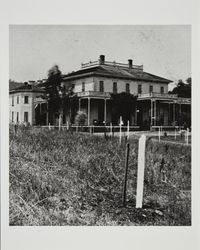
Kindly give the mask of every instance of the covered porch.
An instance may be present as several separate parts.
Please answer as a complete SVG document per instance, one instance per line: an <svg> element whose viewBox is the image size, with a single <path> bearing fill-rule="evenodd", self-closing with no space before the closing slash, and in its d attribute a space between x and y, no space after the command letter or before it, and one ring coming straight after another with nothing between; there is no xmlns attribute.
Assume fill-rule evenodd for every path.
<svg viewBox="0 0 200 250"><path fill-rule="evenodd" d="M150 93L152 94L141 95L138 97L137 106L137 125L145 129L149 129L153 126L182 126L186 123L189 127L191 123L191 99L187 98L179 98L175 95L165 94Z"/></svg>
<svg viewBox="0 0 200 250"><path fill-rule="evenodd" d="M105 125L110 123L112 118L111 115L111 104L110 95L109 93L93 91L88 91L86 92L81 92L76 95L79 97L79 103L78 110L80 111L84 111L87 115L87 124L85 124L89 126L94 125Z"/></svg>

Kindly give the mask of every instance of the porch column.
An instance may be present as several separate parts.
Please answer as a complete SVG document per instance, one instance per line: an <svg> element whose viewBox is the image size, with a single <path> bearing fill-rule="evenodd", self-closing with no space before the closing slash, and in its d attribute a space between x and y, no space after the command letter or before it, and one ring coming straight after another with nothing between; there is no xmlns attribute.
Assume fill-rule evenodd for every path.
<svg viewBox="0 0 200 250"><path fill-rule="evenodd" d="M170 124L171 120L170 107L170 103L168 103L168 125L172 125Z"/></svg>
<svg viewBox="0 0 200 250"><path fill-rule="evenodd" d="M176 118L175 111L176 113L176 108L175 110L176 106L175 108L175 103L173 103L173 122L175 122Z"/></svg>
<svg viewBox="0 0 200 250"><path fill-rule="evenodd" d="M154 102L154 126L156 126L156 99Z"/></svg>
<svg viewBox="0 0 200 250"><path fill-rule="evenodd" d="M137 126L137 104L135 107L135 124L133 124Z"/></svg>
<svg viewBox="0 0 200 250"><path fill-rule="evenodd" d="M90 98L88 98L88 127L90 124Z"/></svg>
<svg viewBox="0 0 200 250"><path fill-rule="evenodd" d="M81 109L81 97L79 100L79 112Z"/></svg>
<svg viewBox="0 0 200 250"><path fill-rule="evenodd" d="M49 121L49 114L48 107L48 103L45 105L47 105L47 109L46 118L46 125L48 125Z"/></svg>
<svg viewBox="0 0 200 250"><path fill-rule="evenodd" d="M106 106L106 99L104 99L104 121L105 123L104 124L106 125L106 111L107 113Z"/></svg>
<svg viewBox="0 0 200 250"><path fill-rule="evenodd" d="M153 124L152 119L153 121L152 117L153 119L153 103L152 99L150 100L151 104L150 110L151 108L150 113L151 118L150 116L151 122L151 127Z"/></svg>

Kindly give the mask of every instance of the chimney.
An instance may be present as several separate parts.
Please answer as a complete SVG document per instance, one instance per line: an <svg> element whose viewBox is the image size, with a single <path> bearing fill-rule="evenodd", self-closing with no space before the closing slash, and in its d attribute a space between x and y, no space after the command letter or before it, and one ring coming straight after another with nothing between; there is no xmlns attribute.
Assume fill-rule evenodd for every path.
<svg viewBox="0 0 200 250"><path fill-rule="evenodd" d="M105 63L105 55L100 55L99 59L99 63L100 65Z"/></svg>
<svg viewBox="0 0 200 250"><path fill-rule="evenodd" d="M132 59L128 59L128 64L129 68L132 68L133 64L133 60Z"/></svg>

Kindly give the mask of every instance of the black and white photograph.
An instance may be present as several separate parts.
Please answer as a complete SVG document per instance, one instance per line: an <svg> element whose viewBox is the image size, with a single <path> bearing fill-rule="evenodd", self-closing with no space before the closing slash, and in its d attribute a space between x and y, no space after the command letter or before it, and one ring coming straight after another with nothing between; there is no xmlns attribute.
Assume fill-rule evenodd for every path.
<svg viewBox="0 0 200 250"><path fill-rule="evenodd" d="M10 24L9 29L9 226L184 226L192 226L191 195L192 182L191 177L192 167L191 163L192 141L191 95L192 83L191 56L191 25L52 25L34 25Z"/></svg>
<svg viewBox="0 0 200 250"><path fill-rule="evenodd" d="M16 1L2 0L0 4L0 27L1 31L0 48L0 177L1 224L0 245L1 250L122 250L200 250L200 244L200 186L199 149L200 131L199 126L200 60L200 2L196 0L129 0L119 1L103 0L99 1L91 0L78 1L62 0L20 0Z"/></svg>

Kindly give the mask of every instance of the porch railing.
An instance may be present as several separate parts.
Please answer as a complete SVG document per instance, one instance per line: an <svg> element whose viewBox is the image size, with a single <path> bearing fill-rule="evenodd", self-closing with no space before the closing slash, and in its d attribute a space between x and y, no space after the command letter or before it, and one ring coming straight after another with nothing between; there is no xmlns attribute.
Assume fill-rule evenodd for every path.
<svg viewBox="0 0 200 250"><path fill-rule="evenodd" d="M110 98L110 93L106 92L92 91L87 91L83 92L78 92L77 95L79 97L97 97L106 98Z"/></svg>

